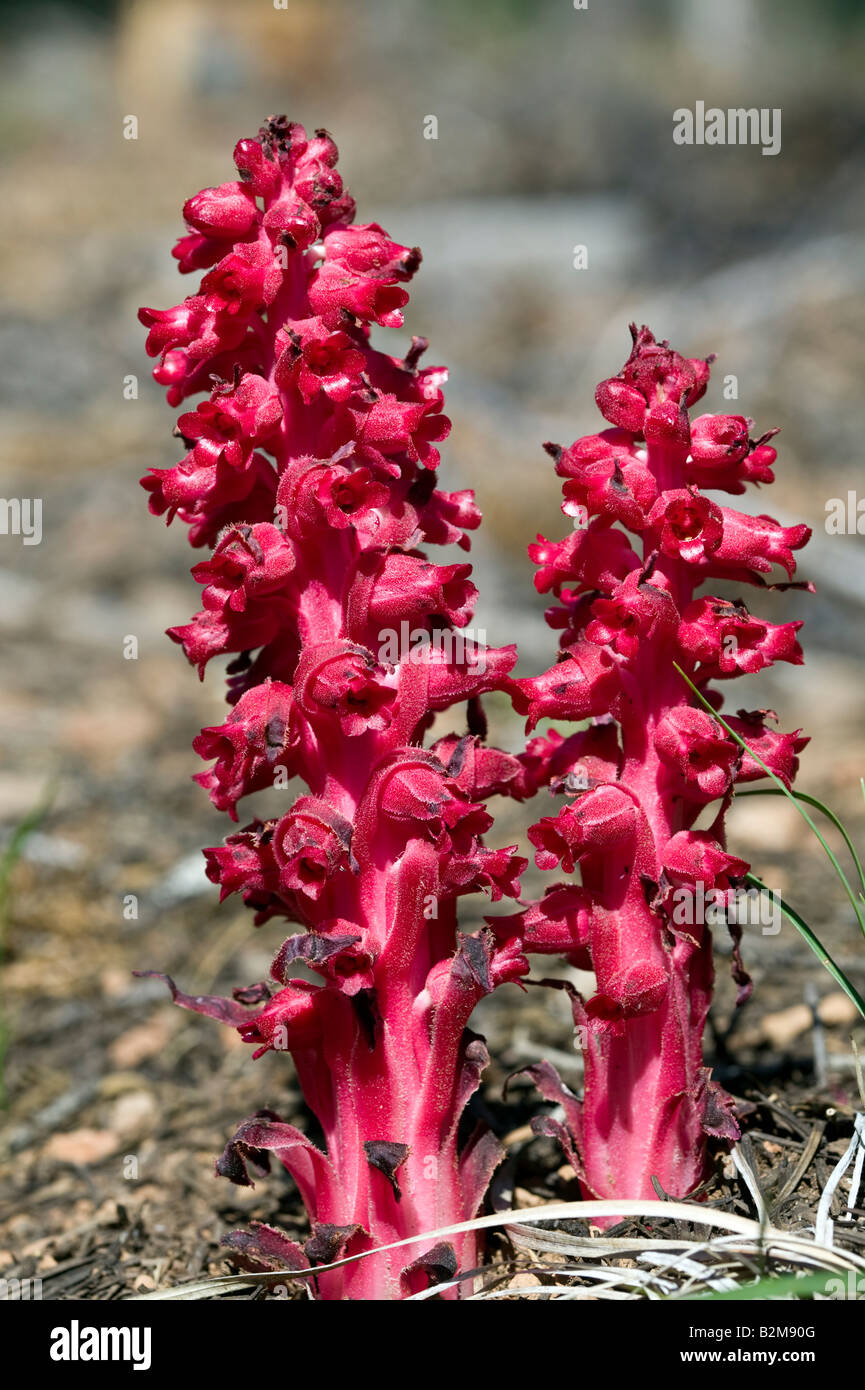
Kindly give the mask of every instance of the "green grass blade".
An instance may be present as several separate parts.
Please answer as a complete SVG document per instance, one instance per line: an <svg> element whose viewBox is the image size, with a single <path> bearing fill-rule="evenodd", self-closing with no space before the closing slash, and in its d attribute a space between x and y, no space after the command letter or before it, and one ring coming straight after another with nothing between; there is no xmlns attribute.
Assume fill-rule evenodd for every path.
<svg viewBox="0 0 865 1390"><path fill-rule="evenodd" d="M727 1291L698 1293L681 1296L667 1295L665 1301L728 1301L777 1300L793 1295L804 1297L812 1294L835 1295L846 1298L848 1282L839 1275L833 1275L824 1271L806 1275L791 1275L763 1278L752 1284L739 1285L736 1289ZM842 1286L843 1292L838 1289L839 1282Z"/></svg>
<svg viewBox="0 0 865 1390"><path fill-rule="evenodd" d="M862 904L858 900L836 856L811 817L784 782L772 771L745 741L723 718L712 706L702 693L684 672L678 664L674 662L674 667L701 704L738 744L746 751L771 779L783 794L788 798L811 829L832 864L839 879L852 906L862 933L865 937L865 917Z"/></svg>

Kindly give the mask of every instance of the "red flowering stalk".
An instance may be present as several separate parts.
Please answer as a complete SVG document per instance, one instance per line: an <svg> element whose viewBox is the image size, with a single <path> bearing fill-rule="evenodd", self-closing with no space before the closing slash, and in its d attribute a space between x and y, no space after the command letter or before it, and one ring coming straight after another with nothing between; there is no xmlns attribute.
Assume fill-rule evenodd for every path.
<svg viewBox="0 0 865 1390"><path fill-rule="evenodd" d="M652 1176L675 1198L689 1194L705 1176L706 1136L739 1137L731 1102L703 1066L701 1044L713 983L711 935L700 907L735 886L749 866L725 848L724 819L736 785L766 774L695 700L674 667L676 662L719 710L723 699L707 685L783 661L801 663L796 621L777 626L752 616L742 601L694 593L708 582L738 580L763 588L788 588L764 579L777 563L791 576L808 527L784 528L767 516L751 517L709 499L703 489L740 494L747 482L772 482L770 434L753 442L750 421L740 416L688 415L707 387L709 361L684 359L644 328L631 327L635 345L621 373L597 387L596 402L611 427L564 448L546 445L564 482L564 510L579 526L566 540L531 545L537 588L558 598L546 621L562 633L559 661L545 674L516 682L530 730L544 717L591 722L565 739L557 732L531 740L524 760L529 780L567 795L564 809L529 829L540 869L580 870L580 885L559 884L516 918L499 920L494 929L513 952L559 953L596 976L596 993L586 1002L574 995L573 1011L585 1057L585 1096L578 1102L547 1063L533 1070L542 1092L564 1107L565 1124L546 1119L541 1128L560 1137L587 1194L600 1197L653 1197ZM771 711L759 710L727 721L788 785L805 739L773 730ZM731 924L740 1000L751 989L737 950L741 928ZM709 828L694 829L698 816L714 802Z"/></svg>
<svg viewBox="0 0 865 1390"><path fill-rule="evenodd" d="M479 694L506 684L515 648L490 649L462 633L476 600L468 564L432 564L418 547L424 542L463 548L480 518L471 493L436 490L437 445L450 430L442 410L445 369L418 365L427 343L417 337L402 361L370 346L370 325L399 326L421 252L393 243L378 225L351 226L355 204L342 189L334 141L278 117L235 148L238 180L197 194L183 208L189 231L175 250L182 271L206 270L198 293L169 311L140 311L170 404L209 389L210 399L181 415L177 431L188 451L179 465L144 478L152 511L187 522L192 543L214 549L192 572L203 588L203 611L171 634L202 674L211 657L231 652L230 716L195 739L196 750L214 765L197 779L233 820L240 797L298 776L308 788L276 821L255 821L207 852L209 876L226 894L240 892L260 923L277 916L302 925L277 952L270 982L235 991L232 1000L174 994L177 1003L232 1025L257 1051L290 1050L308 1104L323 1128L326 1151L268 1110L243 1123L218 1163L218 1172L242 1184L274 1154L296 1179L314 1229L303 1248L269 1226L228 1238L242 1262L302 1269L473 1216L500 1154L496 1141L479 1127L459 1149L457 1127L488 1057L482 1040L465 1028L477 999L519 969L486 929L478 937L457 934L456 899L469 891L516 897L524 859L482 843L492 820L483 802L523 778L518 760L483 745ZM374 1256L318 1278L323 1298L399 1298L476 1261L473 1237ZM468 700L471 733L420 746L435 713ZM306 966L319 982L295 977Z"/></svg>

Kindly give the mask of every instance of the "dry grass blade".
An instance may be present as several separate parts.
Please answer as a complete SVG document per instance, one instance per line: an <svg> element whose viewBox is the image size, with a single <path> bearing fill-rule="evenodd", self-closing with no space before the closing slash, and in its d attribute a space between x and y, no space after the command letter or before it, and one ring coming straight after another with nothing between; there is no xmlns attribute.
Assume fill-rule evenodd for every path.
<svg viewBox="0 0 865 1390"><path fill-rule="evenodd" d="M865 1115L861 1114L856 1116L854 1132L847 1149L832 1172L821 1196L817 1212L816 1225L816 1240L831 1247L833 1240L833 1224L830 1218L832 1198L842 1178L855 1157L858 1149L865 1143Z"/></svg>
<svg viewBox="0 0 865 1390"><path fill-rule="evenodd" d="M508 1210L414 1236L380 1247L384 1251L437 1242L463 1232L502 1229L524 1250L533 1239L543 1251L550 1235L561 1237L554 1253L579 1261L589 1257L592 1265L574 1264L570 1277L595 1280L596 1296L617 1297L652 1296L645 1271L597 1265L597 1259L661 1252L669 1257L665 1273L676 1272L675 1254L693 1260L698 1255L725 1262L725 1269L734 1255L744 1262L744 1276L753 1278L751 1260L822 1269L834 1273L865 1269L865 1258L736 1214L684 1202L643 1200L553 1202L525 1210ZM251 1287L304 1281L323 1271L339 1268L367 1257L375 1251L368 1251L308 1270L229 1275L136 1296L133 1301L215 1298L229 1296ZM540 1222L640 1217L709 1227L719 1233L701 1241L682 1237L636 1235L632 1237L574 1236L562 1231L533 1230ZM495 1282L499 1272L471 1270L442 1285L424 1291L422 1297L431 1298L468 1280L492 1274ZM563 1290L557 1287L557 1296L582 1297L587 1293L572 1286ZM696 1273L684 1266L678 1271L693 1282ZM719 1272L707 1263L706 1283ZM512 1289L512 1296L528 1296L541 1291L536 1287L524 1294ZM636 1290L630 1293L613 1288L625 1282ZM599 1280L605 1280L605 1291L596 1287Z"/></svg>
<svg viewBox="0 0 865 1390"><path fill-rule="evenodd" d="M731 1157L736 1168L745 1183L754 1203L761 1226L768 1222L768 1214L765 1202L752 1164L741 1145L734 1145L731 1151Z"/></svg>
<svg viewBox="0 0 865 1390"><path fill-rule="evenodd" d="M819 1121L814 1126L793 1172L781 1188L774 1200L774 1208L776 1212L780 1207L794 1192L805 1175L819 1148L825 1129L825 1122Z"/></svg>

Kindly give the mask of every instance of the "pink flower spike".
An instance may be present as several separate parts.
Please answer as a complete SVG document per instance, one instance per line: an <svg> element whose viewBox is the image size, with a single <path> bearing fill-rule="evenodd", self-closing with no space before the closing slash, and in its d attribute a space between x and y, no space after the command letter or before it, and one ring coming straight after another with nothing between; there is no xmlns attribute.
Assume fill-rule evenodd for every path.
<svg viewBox="0 0 865 1390"><path fill-rule="evenodd" d="M562 1106L564 1121L543 1117L535 1127L559 1139L587 1197L653 1198L656 1182L670 1197L687 1197L707 1175L707 1135L729 1142L739 1137L733 1104L702 1066L702 1037L713 985L712 939L704 907L710 891L727 889L749 871L747 861L726 849L723 820L735 786L773 772L790 786L806 738L770 728L771 711L740 712L726 721L754 752L748 754L695 699L673 666L687 671L717 710L722 699L708 682L757 672L776 661L802 662L797 621L775 625L750 613L741 600L694 595L699 584L715 577L768 587L762 577L778 564L792 576L795 554L806 542L809 530L721 507L701 490L706 486L741 493L748 482L771 483L775 451L767 442L774 430L753 442L745 416L688 415L707 387L710 361L683 358L645 328L632 327L633 349L620 374L599 384L595 401L611 426L564 449L546 444L563 482L564 510L584 523L561 543L540 538L528 551L538 568L535 587L561 600L546 616L563 644L558 663L535 677L517 679L515 701L533 729L542 717L594 722L567 737L558 729L530 740L522 759L524 792L544 786L567 799L558 814L542 817L529 831L539 869L579 875L580 884L559 883L519 914L490 923L514 979L527 973L530 953L559 953L583 970L593 970L597 989L588 1000L572 994L573 1014L585 1057L583 1096L568 1092L547 1062L531 1069L544 1098ZM740 1003L751 989L734 934L732 967ZM697 818L710 802L716 807L710 829L694 829Z"/></svg>
<svg viewBox="0 0 865 1390"><path fill-rule="evenodd" d="M427 341L416 337L403 358L373 348L369 325L400 326L421 252L392 240L377 223L353 227L354 203L343 187L331 136L272 116L258 134L234 147L238 179L198 193L183 208L189 230L175 250L181 271L204 273L199 292L168 311L141 310L156 377L181 413L176 432L187 452L173 468L151 470L143 481L151 511L187 525L191 544L210 548L192 572L202 589L201 612L170 632L202 675L211 657L228 653L229 713L200 732L193 747L209 766L195 778L233 821L245 796L268 793L271 819L254 819L205 852L208 877L224 896L239 894L259 925L277 918L291 931L273 959L272 979L222 998L185 996L167 981L177 1004L233 1026L255 1054L290 1052L304 1096L323 1133L323 1148L267 1110L243 1123L217 1163L217 1172L244 1186L275 1157L293 1178L309 1213L311 1232L304 1246L260 1223L224 1241L244 1269L300 1270L472 1219L503 1151L484 1124L464 1136L462 1117L488 1059L482 1040L466 1026L478 999L524 973L524 957L483 927L477 936L458 932L457 900L470 893L517 899L526 862L513 845L495 849L483 841L493 824L488 797L526 794L523 762L483 743L482 693L510 689L515 647L488 648L466 630L478 595L462 555L481 519L471 491L438 491L435 469L451 424L443 412L446 369L418 365ZM319 1275L309 1289L326 1301L401 1299L478 1265L478 1237L468 1232L446 1242L424 1241ZM421 746L436 714L471 701L461 732L440 736L433 751ZM419 546L458 546L458 562L433 563ZM611 542L609 563L628 572L620 542ZM445 1289L445 1300L469 1292L472 1282Z"/></svg>

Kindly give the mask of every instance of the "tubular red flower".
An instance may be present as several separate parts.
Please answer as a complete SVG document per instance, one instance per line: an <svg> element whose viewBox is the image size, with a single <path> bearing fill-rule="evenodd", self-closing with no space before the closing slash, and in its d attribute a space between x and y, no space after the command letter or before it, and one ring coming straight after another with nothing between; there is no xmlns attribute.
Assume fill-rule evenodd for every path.
<svg viewBox="0 0 865 1390"><path fill-rule="evenodd" d="M200 291L172 310L141 310L158 379L174 406L205 390L211 398L182 413L176 429L188 452L178 465L144 478L152 512L187 523L192 543L214 549L192 572L203 588L201 613L171 634L201 671L214 654L238 653L229 670L230 714L195 739L195 749L214 765L196 778L233 819L244 796L300 778L308 788L271 821L254 821L206 852L208 874L224 895L239 893L261 923L280 916L301 926L276 954L272 979L224 1000L173 993L178 1003L226 1022L257 1050L291 1051L303 1091L324 1132L326 1153L268 1111L244 1123L218 1163L218 1171L242 1184L274 1154L296 1179L314 1227L304 1249L269 1226L228 1238L240 1261L258 1268L303 1268L472 1217L501 1151L481 1128L463 1145L458 1123L486 1062L485 1048L465 1026L479 997L523 972L522 958L487 930L467 937L456 932L456 899L472 891L516 898L525 861L514 850L483 845L492 820L483 803L494 793L522 795L526 776L521 760L483 745L476 733L444 737L431 752L420 746L434 713L467 699L476 703L485 691L508 688L515 648L492 649L464 631L477 596L466 563L435 565L417 547L423 541L467 547L480 518L471 492L441 493L434 472L450 423L442 412L445 369L418 365L427 342L417 337L403 360L371 347L369 325L399 325L421 253L393 242L377 224L353 227L354 204L342 188L333 140L276 117L234 150L239 179L195 195L184 206L189 232L176 249L181 271L205 271ZM473 1236L377 1256L318 1278L322 1298L400 1298L477 1261ZM610 564L628 573L620 541L609 540ZM291 976L295 962L316 972L315 984Z"/></svg>
<svg viewBox="0 0 865 1390"><path fill-rule="evenodd" d="M768 728L771 711L742 712L726 722L754 749L751 757L693 697L673 667L676 662L697 685L761 670L775 661L802 662L796 622L774 625L752 616L741 601L694 596L695 587L716 576L761 586L775 564L792 576L795 552L808 540L808 528L738 513L705 497L703 486L738 493L748 481L771 482L775 449L749 438L751 422L740 416L703 415L691 423L688 412L705 391L710 363L683 357L634 326L633 350L621 373L599 385L595 400L611 428L563 449L546 444L562 477L565 514L581 515L582 528L562 542L540 541L528 549L538 568L536 587L562 600L546 617L561 634L560 661L546 673L514 683L530 730L544 717L594 720L588 728L565 738L557 731L531 740L521 760L523 794L545 785L569 798L557 816L546 816L529 830L539 868L580 873L580 886L559 884L518 916L490 922L513 971L527 973L529 953L560 953L596 977L596 993L586 1001L574 993L573 1010L586 1061L583 1098L570 1094L547 1063L531 1069L545 1097L562 1105L565 1123L544 1118L538 1128L559 1138L588 1196L652 1198L654 1178L670 1196L685 1197L705 1176L707 1135L733 1140L738 1133L733 1107L702 1065L702 1035L712 989L712 937L700 908L708 889L725 889L748 870L747 862L725 850L723 818L735 785L765 775L761 761L790 785L805 738ZM734 943L733 967L741 1001L751 987ZM693 829L705 804L720 802L710 830ZM708 690L713 709L721 709L721 695Z"/></svg>

